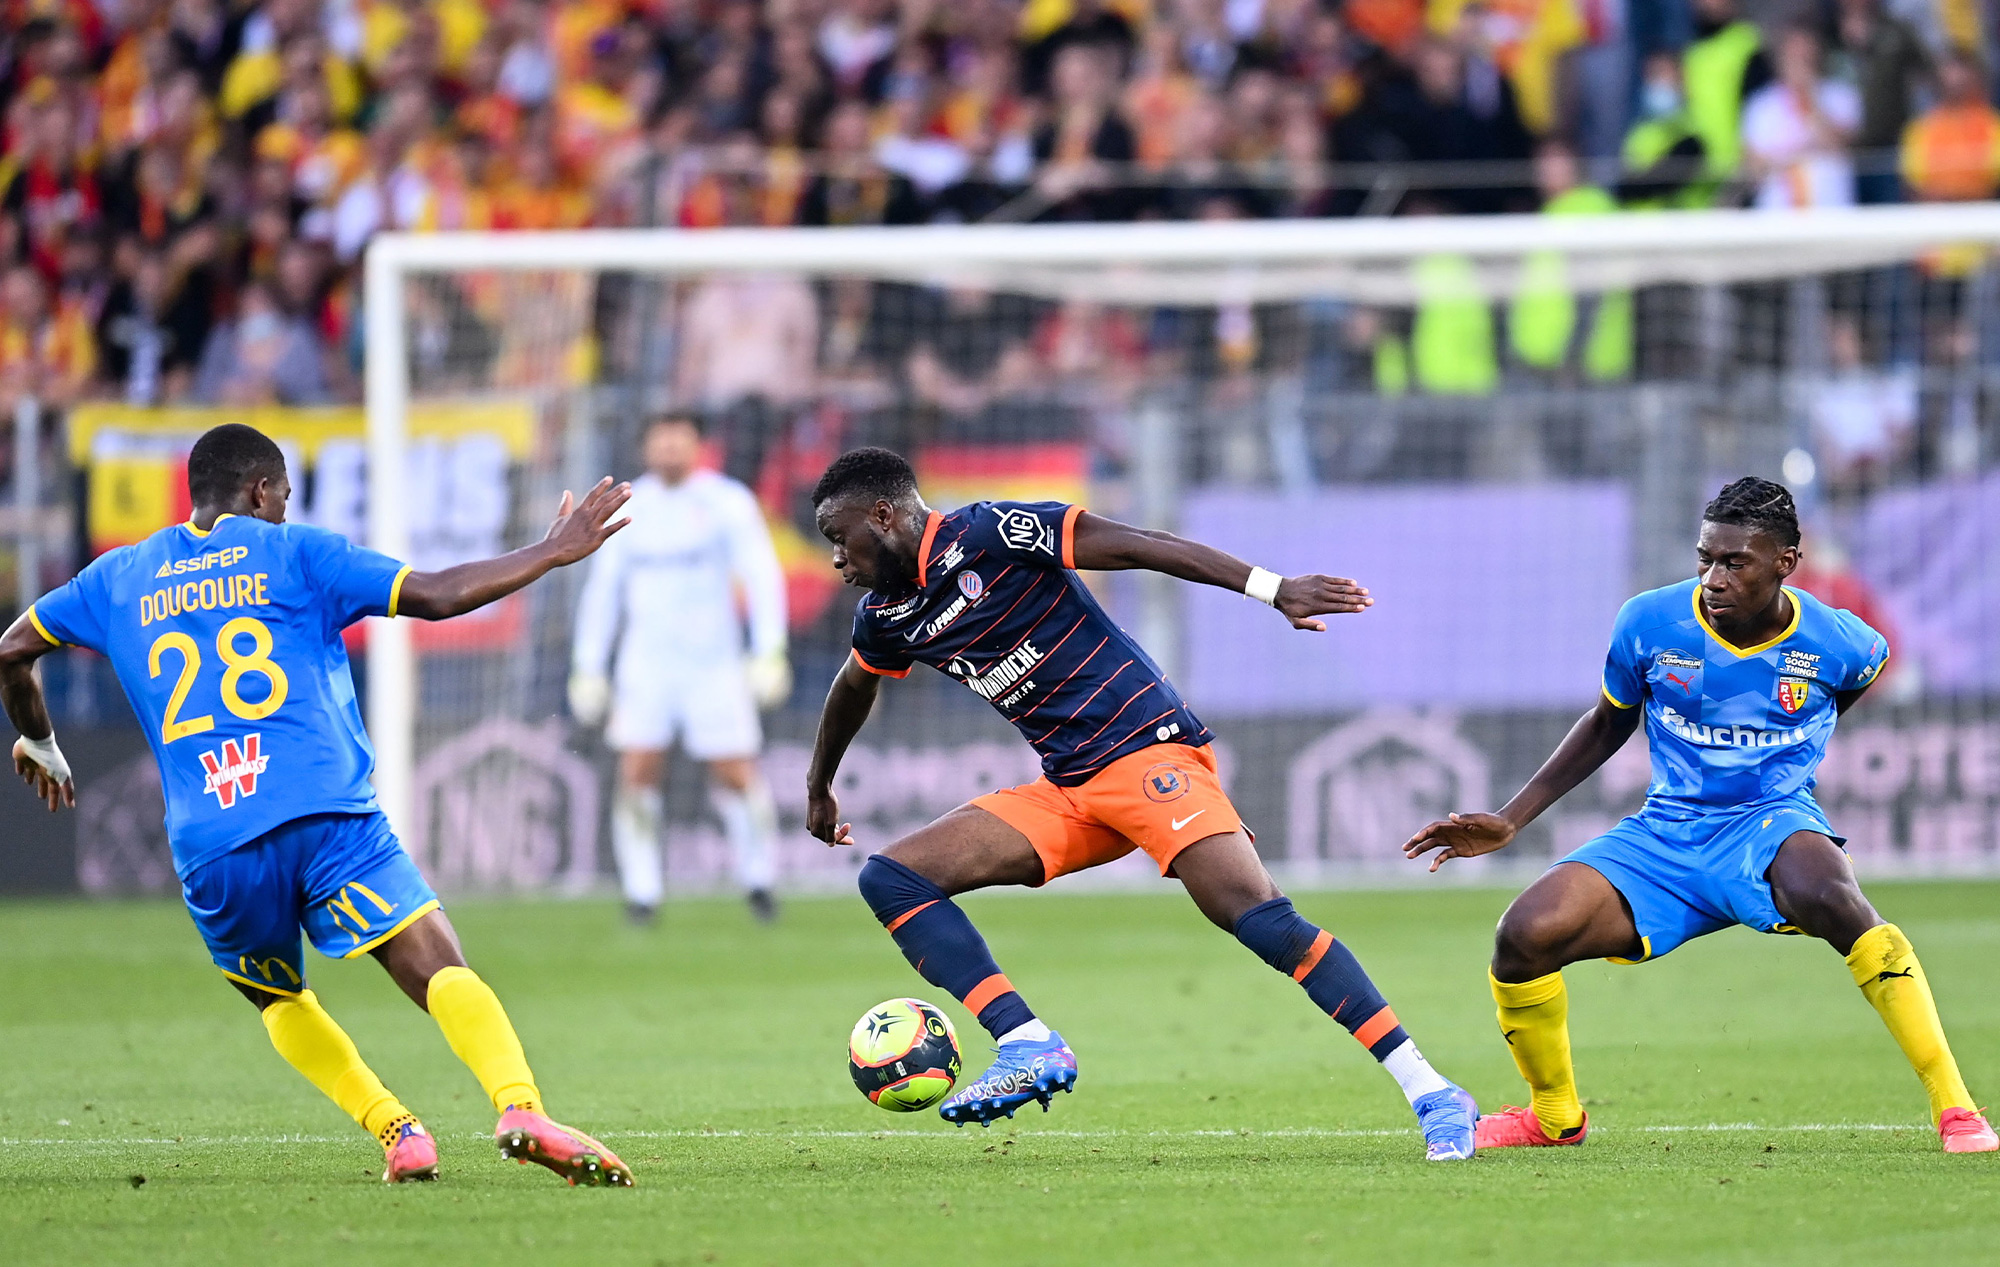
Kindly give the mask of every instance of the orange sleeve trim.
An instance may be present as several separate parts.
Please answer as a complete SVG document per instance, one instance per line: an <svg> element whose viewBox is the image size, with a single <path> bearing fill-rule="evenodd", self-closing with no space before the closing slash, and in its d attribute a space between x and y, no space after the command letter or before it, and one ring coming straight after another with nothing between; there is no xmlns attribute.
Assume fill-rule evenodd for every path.
<svg viewBox="0 0 2000 1267"><path fill-rule="evenodd" d="M996 973L983 980L966 994L962 1002L966 1009L976 1015L995 1000L1015 989L1004 973Z"/></svg>
<svg viewBox="0 0 2000 1267"><path fill-rule="evenodd" d="M1306 954L1291 974L1295 981L1302 982L1317 966L1334 941L1332 934L1325 930L1321 930Z"/></svg>
<svg viewBox="0 0 2000 1267"><path fill-rule="evenodd" d="M1353 1037L1364 1047L1371 1047L1396 1028L1399 1022L1391 1007L1385 1006L1353 1032Z"/></svg>
<svg viewBox="0 0 2000 1267"><path fill-rule="evenodd" d="M1062 567L1073 571L1076 567L1074 549L1074 530L1077 519L1085 510L1084 506L1072 504L1065 513L1061 530L1061 555Z"/></svg>
<svg viewBox="0 0 2000 1267"><path fill-rule="evenodd" d="M927 569L932 547L943 517L940 512L933 510L929 516L921 539L918 560L918 571L917 584L920 589L925 586Z"/></svg>
<svg viewBox="0 0 2000 1267"><path fill-rule="evenodd" d="M898 671L879 668L869 664L857 651L853 651L852 656L855 663L869 673L879 676L899 679L907 677L910 672L909 668Z"/></svg>
<svg viewBox="0 0 2000 1267"><path fill-rule="evenodd" d="M40 635L53 646L60 647L64 645L61 641L49 632L37 614L34 607L30 605L26 610L26 614L30 622Z"/></svg>
<svg viewBox="0 0 2000 1267"><path fill-rule="evenodd" d="M916 915L936 904L936 900L932 900L923 903L897 916L885 925L885 932L893 933Z"/></svg>

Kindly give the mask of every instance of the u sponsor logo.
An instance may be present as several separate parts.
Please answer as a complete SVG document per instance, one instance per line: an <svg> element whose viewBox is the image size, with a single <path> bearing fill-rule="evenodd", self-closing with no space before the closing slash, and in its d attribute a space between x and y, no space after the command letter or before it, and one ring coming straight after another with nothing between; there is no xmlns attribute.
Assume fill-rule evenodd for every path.
<svg viewBox="0 0 2000 1267"><path fill-rule="evenodd" d="M1163 762L1151 766L1142 777L1143 790L1148 799L1156 803L1167 803L1180 799L1188 793L1191 783L1187 774L1179 767L1171 763Z"/></svg>

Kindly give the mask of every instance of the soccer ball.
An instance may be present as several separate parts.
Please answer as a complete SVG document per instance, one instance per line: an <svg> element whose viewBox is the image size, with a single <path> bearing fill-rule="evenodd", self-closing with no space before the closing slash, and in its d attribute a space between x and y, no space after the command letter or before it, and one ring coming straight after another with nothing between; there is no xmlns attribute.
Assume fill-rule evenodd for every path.
<svg viewBox="0 0 2000 1267"><path fill-rule="evenodd" d="M961 1069L960 1047L949 1019L934 1006L914 998L890 999L869 1010L856 1023L849 1041L850 1073L857 1087L876 1105L894 1112L921 1111L935 1106L950 1092Z"/></svg>

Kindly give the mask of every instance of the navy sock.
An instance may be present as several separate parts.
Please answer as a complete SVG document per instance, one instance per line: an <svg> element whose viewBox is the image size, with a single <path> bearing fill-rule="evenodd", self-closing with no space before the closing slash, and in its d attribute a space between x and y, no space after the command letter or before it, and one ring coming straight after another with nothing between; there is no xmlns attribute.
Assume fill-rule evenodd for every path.
<svg viewBox="0 0 2000 1267"><path fill-rule="evenodd" d="M882 922L910 963L926 981L948 991L976 1015L982 1026L996 1038L1036 1017L999 968L978 931L944 891L908 867L880 855L871 856L859 872L858 887L878 920Z"/></svg>
<svg viewBox="0 0 2000 1267"><path fill-rule="evenodd" d="M1298 915L1289 899L1280 897L1255 906L1240 917L1233 930L1238 939L1272 967L1300 982L1313 1002L1345 1027L1379 1062L1409 1039L1395 1015L1353 955L1330 934Z"/></svg>

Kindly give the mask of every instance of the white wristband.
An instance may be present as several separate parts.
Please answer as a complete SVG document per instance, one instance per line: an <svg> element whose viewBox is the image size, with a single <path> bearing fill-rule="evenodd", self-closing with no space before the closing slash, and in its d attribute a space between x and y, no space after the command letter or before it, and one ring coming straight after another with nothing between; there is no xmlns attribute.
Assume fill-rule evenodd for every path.
<svg viewBox="0 0 2000 1267"><path fill-rule="evenodd" d="M22 736L20 742L21 751L37 764L58 784L67 783L71 778L71 769L56 743L53 731L47 738L38 740Z"/></svg>
<svg viewBox="0 0 2000 1267"><path fill-rule="evenodd" d="M1243 590L1244 594L1268 605L1274 606L1278 592L1284 578L1279 574L1260 567L1253 566Z"/></svg>

